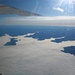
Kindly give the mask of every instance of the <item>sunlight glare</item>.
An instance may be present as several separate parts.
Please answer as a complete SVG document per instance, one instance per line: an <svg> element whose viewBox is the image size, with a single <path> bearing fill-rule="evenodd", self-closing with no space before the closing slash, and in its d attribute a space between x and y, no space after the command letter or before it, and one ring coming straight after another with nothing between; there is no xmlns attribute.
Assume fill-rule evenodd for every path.
<svg viewBox="0 0 75 75"><path fill-rule="evenodd" d="M75 0L59 0L58 4L55 6L58 7L62 8L68 13L73 13L74 9Z"/></svg>

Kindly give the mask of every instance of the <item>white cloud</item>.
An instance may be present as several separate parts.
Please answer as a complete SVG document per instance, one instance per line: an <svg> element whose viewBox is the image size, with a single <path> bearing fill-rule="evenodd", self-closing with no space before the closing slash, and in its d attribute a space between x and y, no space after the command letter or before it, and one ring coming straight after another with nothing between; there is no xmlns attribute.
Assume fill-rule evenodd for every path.
<svg viewBox="0 0 75 75"><path fill-rule="evenodd" d="M75 26L75 16L63 16L49 17L37 17L31 16L33 17L9 17L1 18L0 21L0 25L53 25L60 26L58 25L63 26L61 25L66 26L64 25L69 26Z"/></svg>
<svg viewBox="0 0 75 75"><path fill-rule="evenodd" d="M4 36L0 37L0 46L2 46L6 43L10 41L11 36L10 36L6 34Z"/></svg>
<svg viewBox="0 0 75 75"><path fill-rule="evenodd" d="M63 13L64 11L65 10L59 7L54 7L53 10L55 10L59 11Z"/></svg>
<svg viewBox="0 0 75 75"><path fill-rule="evenodd" d="M4 46L2 47L1 45L0 50L0 72L4 75L8 75L12 74L10 75L20 74L20 75L22 74L27 75L25 74L30 75L38 75L36 74L41 75L66 75L64 74L69 75L74 75L75 73L75 56L61 52L60 50L64 49L62 48L64 47L74 45L75 47L75 41L67 41L60 43L58 43L50 42L51 39L48 39L41 41L36 40L36 39L24 37L25 35L21 36L18 36L13 38L21 39L18 43L17 41L17 45L13 46ZM9 37L5 37L8 35L4 36L5 38L9 39ZM31 35L34 33L30 34L32 33L28 34L27 35ZM53 37L52 39L54 39Z"/></svg>

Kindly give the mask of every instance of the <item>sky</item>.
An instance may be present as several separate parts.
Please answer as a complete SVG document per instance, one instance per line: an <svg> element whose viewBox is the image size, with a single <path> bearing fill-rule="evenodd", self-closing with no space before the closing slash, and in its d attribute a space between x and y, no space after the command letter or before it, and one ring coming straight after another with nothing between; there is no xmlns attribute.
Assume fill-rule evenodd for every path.
<svg viewBox="0 0 75 75"><path fill-rule="evenodd" d="M75 18L75 0L0 0L0 4L4 4L10 6L15 7L19 9L26 10L30 12L36 13L42 15L42 16L38 18L38 17L28 17L24 16L26 17L22 16L10 15L0 15L0 25L8 24L6 25L15 24L13 25L17 24L16 25L20 24L20 26L22 22L22 25L27 25L27 24L31 25L29 24L34 25L32 24L37 25L35 24L41 25L45 24L46 25L51 25L53 24L54 26L54 22L56 25L56 23L60 25L63 24L61 25L66 25L70 24L70 26L72 22L74 26L75 22L73 21L75 20L74 16ZM42 21L39 20L43 19L42 20ZM59 19L58 17L59 15ZM66 20L65 18L66 16ZM15 22L14 20L15 18ZM59 22L60 20L60 24ZM38 22L37 20L38 19Z"/></svg>
<svg viewBox="0 0 75 75"><path fill-rule="evenodd" d="M75 0L0 0L0 3L3 4L4 4L14 7L25 10L32 12L34 12L44 16L75 16L75 10L74 12L75 8Z"/></svg>
<svg viewBox="0 0 75 75"><path fill-rule="evenodd" d="M46 39L41 41L37 40L38 38L35 39L30 37L31 38L29 38L25 36L31 35L35 35L36 32L32 33L29 33L25 35L13 36L11 36L7 34L3 35L5 36L0 37L0 71L3 75L15 75L19 74L23 75L23 73L29 75L75 75L75 56L73 55L62 52L60 51L65 49L64 48L64 47L75 46L75 41L64 41L60 43L51 42L51 40L55 40L56 38ZM0 15L0 25L56 25L63 26L61 25L70 26L75 26L75 0L0 0L0 3L3 4L10 6L15 7L19 9L25 10L36 13L37 13L43 16L39 16L37 17L35 16L25 16L7 15ZM11 38L15 38L19 41L16 44L16 46L2 46L11 40L9 39ZM60 41L62 37L60 37L58 38ZM37 30L37 34L39 33ZM72 33L73 35L72 31L69 35ZM63 34L66 34L67 37L67 34L65 33ZM70 30L68 29L67 29L68 31ZM59 31L60 33L59 29L57 32ZM11 31L13 32L12 29ZM54 35L53 33L52 35ZM62 36L64 37L66 36Z"/></svg>

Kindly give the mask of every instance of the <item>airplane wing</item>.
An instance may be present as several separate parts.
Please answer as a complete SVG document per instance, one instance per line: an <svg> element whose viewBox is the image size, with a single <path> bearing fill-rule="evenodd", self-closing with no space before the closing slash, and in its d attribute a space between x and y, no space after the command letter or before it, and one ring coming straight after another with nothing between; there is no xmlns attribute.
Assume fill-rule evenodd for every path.
<svg viewBox="0 0 75 75"><path fill-rule="evenodd" d="M0 4L0 14L16 14L22 16L41 16L38 14L34 13L24 10L18 9L14 7L9 6L2 4Z"/></svg>

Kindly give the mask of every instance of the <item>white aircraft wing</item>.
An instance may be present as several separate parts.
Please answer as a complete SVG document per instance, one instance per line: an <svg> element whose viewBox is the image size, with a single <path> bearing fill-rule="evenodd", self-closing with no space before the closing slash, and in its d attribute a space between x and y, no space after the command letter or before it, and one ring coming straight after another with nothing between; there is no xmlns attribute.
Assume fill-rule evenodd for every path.
<svg viewBox="0 0 75 75"><path fill-rule="evenodd" d="M18 9L13 7L2 4L0 4L0 14L16 14L22 16L40 16L40 15L35 13L29 12L25 10Z"/></svg>

